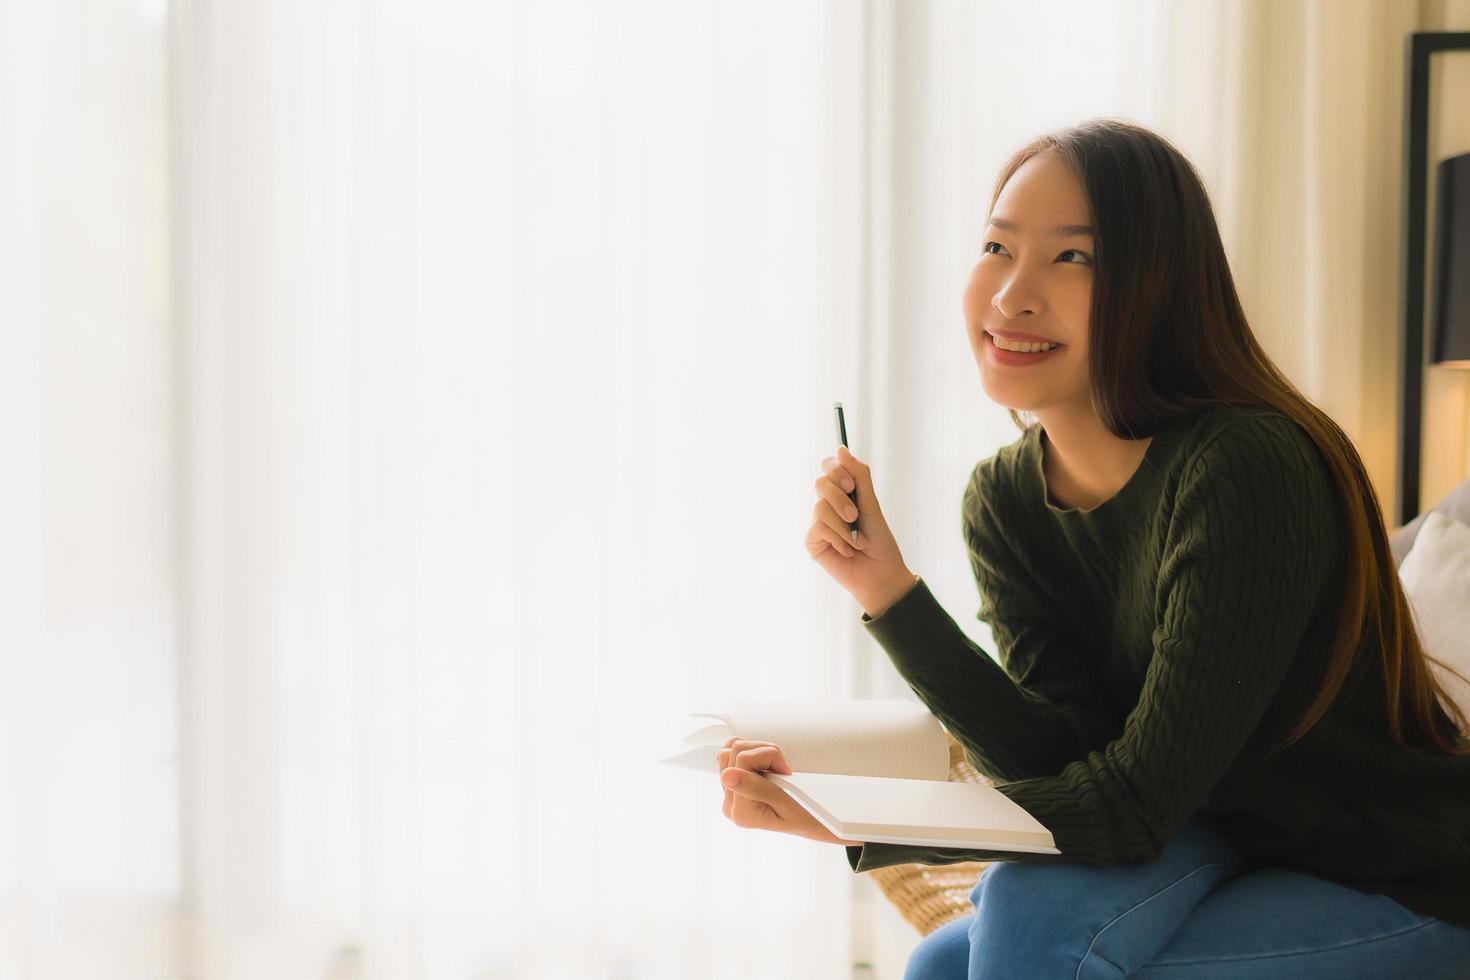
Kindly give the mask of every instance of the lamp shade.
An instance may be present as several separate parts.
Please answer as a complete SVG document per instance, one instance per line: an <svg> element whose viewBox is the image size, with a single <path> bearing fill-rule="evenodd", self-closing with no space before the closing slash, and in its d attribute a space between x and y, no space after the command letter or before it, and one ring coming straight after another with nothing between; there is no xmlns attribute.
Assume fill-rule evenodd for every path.
<svg viewBox="0 0 1470 980"><path fill-rule="evenodd" d="M1433 332L1431 351L1432 362L1441 366L1470 369L1470 153L1443 159L1438 165L1431 312L1430 316Z"/></svg>

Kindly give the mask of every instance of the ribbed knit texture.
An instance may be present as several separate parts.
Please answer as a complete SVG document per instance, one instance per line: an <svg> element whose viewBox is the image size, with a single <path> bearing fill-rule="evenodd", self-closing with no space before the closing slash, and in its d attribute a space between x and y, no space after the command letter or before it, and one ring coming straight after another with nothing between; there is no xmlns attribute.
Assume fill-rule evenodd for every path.
<svg viewBox="0 0 1470 980"><path fill-rule="evenodd" d="M877 619L861 619L916 694L964 747L972 765L1053 832L1060 855L869 843L845 848L855 873L899 863L945 864L969 860L1066 861L1101 866L1152 860L1187 819L1200 810L1216 815L1241 847L1264 865L1295 867L1371 893L1386 894L1411 909L1470 927L1470 758L1410 751L1390 737L1376 641L1367 641L1345 690L1315 729L1288 749L1274 749L1322 686L1334 636L1347 541L1327 464L1306 432L1280 413L1260 408L1220 406L1176 419L1153 436L1140 467L1117 494L1090 510L1062 507L1046 490L1042 455L1054 452L1039 425L976 466L963 495L963 528L980 597L979 619L990 625L1000 665L962 631L922 580Z"/></svg>

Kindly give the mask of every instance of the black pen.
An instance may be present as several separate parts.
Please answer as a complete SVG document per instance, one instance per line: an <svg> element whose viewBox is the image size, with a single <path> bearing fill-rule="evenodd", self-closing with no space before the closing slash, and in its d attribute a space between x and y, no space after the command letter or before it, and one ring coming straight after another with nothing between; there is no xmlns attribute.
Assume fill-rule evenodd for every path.
<svg viewBox="0 0 1470 980"><path fill-rule="evenodd" d="M834 408L839 444L844 447L848 446L845 428L845 423L842 403L839 401L834 403ZM849 522L850 532L853 544L857 545L858 531L858 525L856 520ZM856 488L847 494L856 507Z"/></svg>

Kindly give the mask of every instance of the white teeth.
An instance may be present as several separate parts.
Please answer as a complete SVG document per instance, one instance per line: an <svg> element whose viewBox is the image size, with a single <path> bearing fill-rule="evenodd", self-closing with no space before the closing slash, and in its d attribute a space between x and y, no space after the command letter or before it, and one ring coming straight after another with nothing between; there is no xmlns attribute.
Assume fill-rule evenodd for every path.
<svg viewBox="0 0 1470 980"><path fill-rule="evenodd" d="M1049 342L1022 342L1008 340L992 334L992 342L999 348L1010 351L1023 352L1039 352L1053 349L1062 345Z"/></svg>

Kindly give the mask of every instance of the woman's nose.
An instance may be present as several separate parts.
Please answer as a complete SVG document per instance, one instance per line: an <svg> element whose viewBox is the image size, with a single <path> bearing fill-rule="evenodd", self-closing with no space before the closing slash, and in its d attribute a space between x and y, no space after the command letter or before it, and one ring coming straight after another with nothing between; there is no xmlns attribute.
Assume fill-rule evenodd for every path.
<svg viewBox="0 0 1470 980"><path fill-rule="evenodd" d="M992 300L992 306L1001 315L1010 321L1026 314L1032 314L1036 312L1036 302L1029 293L1023 293L1016 289L1014 279L996 292Z"/></svg>
<svg viewBox="0 0 1470 980"><path fill-rule="evenodd" d="M991 305L996 311L1007 319L1016 319L1023 315L1036 313L1040 302L1040 298L1030 283L1030 277L1018 271L1012 271L1001 284L992 298Z"/></svg>

